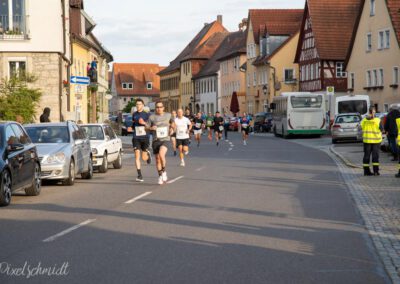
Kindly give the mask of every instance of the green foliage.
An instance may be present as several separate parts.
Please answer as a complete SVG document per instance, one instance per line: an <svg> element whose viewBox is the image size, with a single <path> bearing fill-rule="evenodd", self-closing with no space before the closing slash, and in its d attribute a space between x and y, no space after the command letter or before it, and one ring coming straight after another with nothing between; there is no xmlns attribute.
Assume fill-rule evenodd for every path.
<svg viewBox="0 0 400 284"><path fill-rule="evenodd" d="M9 120L13 121L16 120L16 116L19 115L23 118L24 123L32 122L35 120L36 108L38 107L42 92L38 89L29 88L28 84L33 82L37 80L34 76L27 75L22 78L15 77L10 79L4 79L0 80L0 120Z"/></svg>
<svg viewBox="0 0 400 284"><path fill-rule="evenodd" d="M123 110L123 112L128 113L130 113L132 108L132 107L136 106L136 102L134 99L133 101L129 101L128 103Z"/></svg>

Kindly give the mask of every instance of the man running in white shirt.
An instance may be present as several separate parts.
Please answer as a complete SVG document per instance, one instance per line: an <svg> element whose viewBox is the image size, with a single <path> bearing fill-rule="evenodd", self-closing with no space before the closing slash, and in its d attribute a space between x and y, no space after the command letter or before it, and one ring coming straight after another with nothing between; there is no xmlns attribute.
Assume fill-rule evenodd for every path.
<svg viewBox="0 0 400 284"><path fill-rule="evenodd" d="M177 117L175 119L175 126L176 136L177 146L179 150L179 155L181 160L180 165L180 166L184 167L185 166L184 155L187 155L189 151L189 144L190 136L189 134L192 128L192 124L191 122L187 117L183 116L183 111L182 109L178 109L177 113Z"/></svg>

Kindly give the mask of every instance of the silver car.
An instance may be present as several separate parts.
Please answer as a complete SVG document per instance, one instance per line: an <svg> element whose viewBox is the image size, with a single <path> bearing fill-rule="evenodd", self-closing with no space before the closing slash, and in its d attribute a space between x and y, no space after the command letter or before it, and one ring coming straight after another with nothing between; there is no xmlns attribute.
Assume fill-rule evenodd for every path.
<svg viewBox="0 0 400 284"><path fill-rule="evenodd" d="M64 185L74 185L76 175L81 174L82 178L87 179L91 179L93 175L93 169L91 147L89 139L81 128L73 122L68 121L60 123L46 123L25 125L25 128L31 138L32 142L36 145L41 163L41 172L42 180L58 180L62 181Z"/></svg>
<svg viewBox="0 0 400 284"><path fill-rule="evenodd" d="M334 122L332 126L332 143L334 144L341 140L354 141L362 141L362 131L360 125L362 119L360 114L356 113L346 113L344 114L340 114L335 117Z"/></svg>

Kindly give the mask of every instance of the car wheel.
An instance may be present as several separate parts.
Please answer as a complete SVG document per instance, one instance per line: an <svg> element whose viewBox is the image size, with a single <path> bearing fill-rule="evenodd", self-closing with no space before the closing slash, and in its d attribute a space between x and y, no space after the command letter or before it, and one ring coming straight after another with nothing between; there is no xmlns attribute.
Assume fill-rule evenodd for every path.
<svg viewBox="0 0 400 284"><path fill-rule="evenodd" d="M71 159L69 169L69 177L65 180L63 182L64 185L70 186L74 185L75 179L75 164L73 159Z"/></svg>
<svg viewBox="0 0 400 284"><path fill-rule="evenodd" d="M108 170L108 161L107 152L104 152L103 158L103 162L102 164L99 168L99 172L102 173L106 173Z"/></svg>
<svg viewBox="0 0 400 284"><path fill-rule="evenodd" d="M92 159L91 156L88 164L88 171L84 173L81 174L81 177L84 179L92 179L93 177L93 166Z"/></svg>
<svg viewBox="0 0 400 284"><path fill-rule="evenodd" d="M34 174L32 179L32 183L30 187L25 189L25 191L26 195L31 196L36 196L40 194L41 188L41 173L39 164L36 163L35 165Z"/></svg>
<svg viewBox="0 0 400 284"><path fill-rule="evenodd" d="M113 167L116 169L121 169L122 167L122 155L120 150L118 156L118 157L116 161L113 163Z"/></svg>
<svg viewBox="0 0 400 284"><path fill-rule="evenodd" d="M4 170L1 174L0 195L0 206L7 206L9 205L11 201L12 189L12 185L10 173L9 174L8 170Z"/></svg>

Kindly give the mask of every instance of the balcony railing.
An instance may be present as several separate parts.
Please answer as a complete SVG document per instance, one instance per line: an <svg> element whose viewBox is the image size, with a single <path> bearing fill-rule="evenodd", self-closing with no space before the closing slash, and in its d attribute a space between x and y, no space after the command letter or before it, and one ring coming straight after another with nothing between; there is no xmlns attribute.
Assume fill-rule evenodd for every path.
<svg viewBox="0 0 400 284"><path fill-rule="evenodd" d="M0 39L24 39L28 38L27 31L26 21L26 17L24 16L16 15L12 17L12 21L10 21L10 19L8 15L0 15Z"/></svg>

